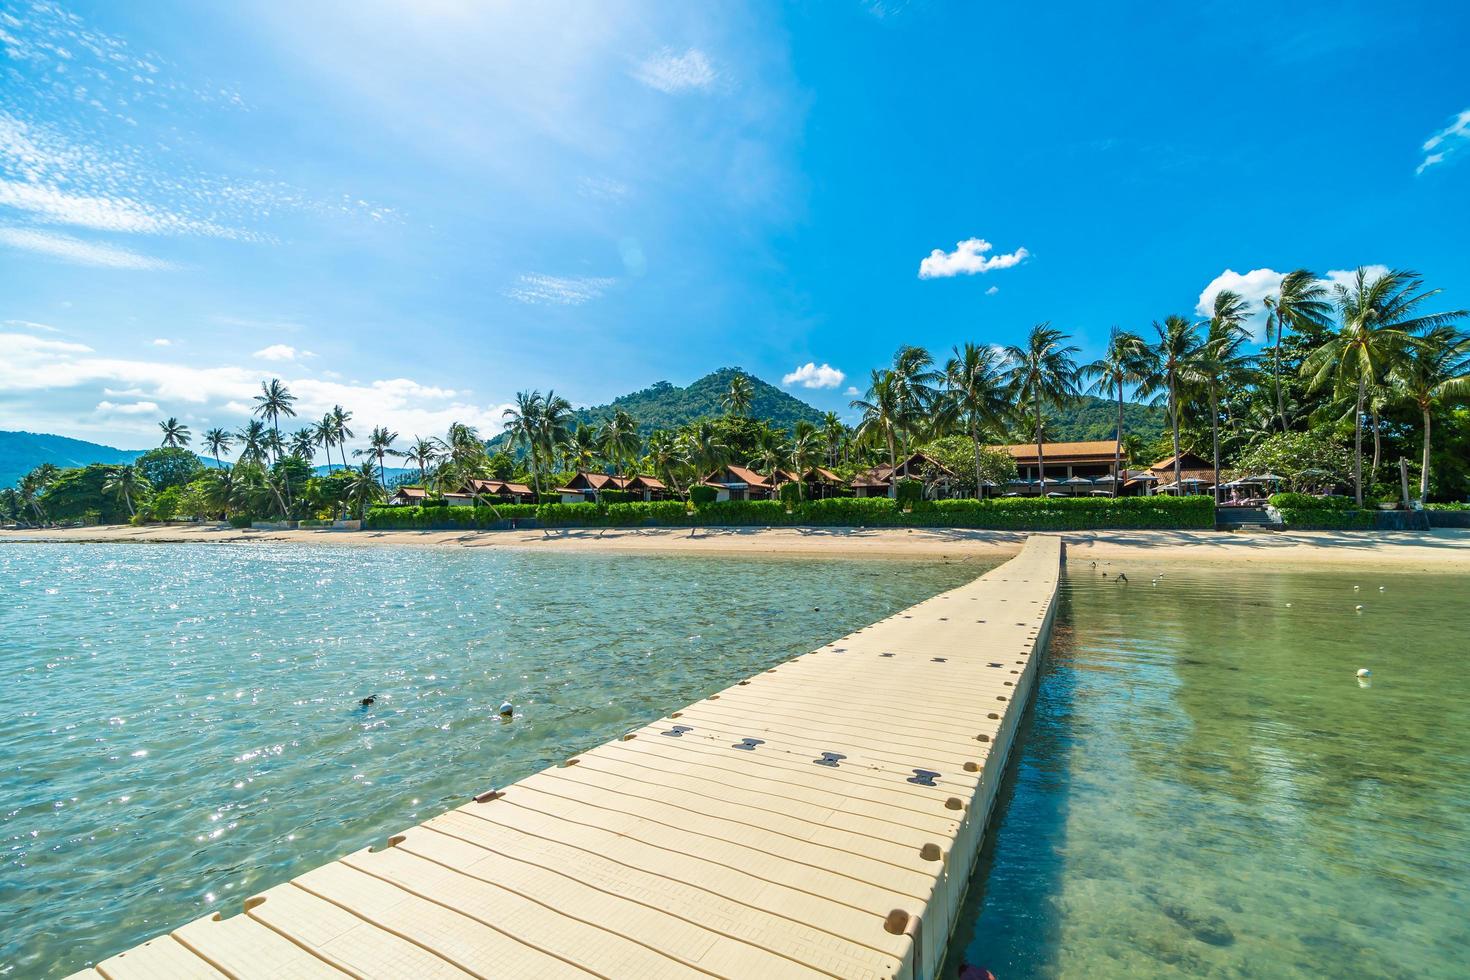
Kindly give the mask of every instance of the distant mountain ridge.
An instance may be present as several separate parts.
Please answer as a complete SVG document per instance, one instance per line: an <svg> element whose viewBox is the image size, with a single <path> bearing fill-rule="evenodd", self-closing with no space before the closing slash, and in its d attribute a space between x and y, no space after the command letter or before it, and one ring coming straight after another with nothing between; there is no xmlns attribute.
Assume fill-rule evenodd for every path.
<svg viewBox="0 0 1470 980"><path fill-rule="evenodd" d="M1051 410L1046 413L1049 421L1045 429L1048 439L1058 442L1106 440L1114 438L1117 427L1117 401L1084 395L1079 401L1060 412ZM1166 427L1166 418L1163 409L1125 401L1124 406L1125 435L1137 435L1146 441L1153 441L1162 435Z"/></svg>
<svg viewBox="0 0 1470 980"><path fill-rule="evenodd" d="M148 450L124 450L82 440L57 435L16 431L0 431L0 487L14 486L24 474L41 465L50 463L62 468L80 467L91 463L122 464L130 463Z"/></svg>

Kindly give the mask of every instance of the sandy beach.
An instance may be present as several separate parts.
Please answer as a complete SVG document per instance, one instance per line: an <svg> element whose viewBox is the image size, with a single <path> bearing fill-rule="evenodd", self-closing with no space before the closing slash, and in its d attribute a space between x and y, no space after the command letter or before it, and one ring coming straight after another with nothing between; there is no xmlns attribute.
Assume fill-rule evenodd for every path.
<svg viewBox="0 0 1470 980"><path fill-rule="evenodd" d="M722 554L808 557L925 558L960 560L975 557L1007 557L1018 552L1027 535L1022 532L921 529L782 528L711 528L565 529L514 531L435 531L241 530L213 525L111 526L67 529L0 531L0 542L254 543L262 542L362 547L497 548L545 552L592 551L659 554ZM1252 533L1138 530L1062 532L1071 561L1127 561L1247 564L1259 567L1348 566L1373 565L1420 571L1470 571L1470 530L1438 530L1427 533L1306 532Z"/></svg>

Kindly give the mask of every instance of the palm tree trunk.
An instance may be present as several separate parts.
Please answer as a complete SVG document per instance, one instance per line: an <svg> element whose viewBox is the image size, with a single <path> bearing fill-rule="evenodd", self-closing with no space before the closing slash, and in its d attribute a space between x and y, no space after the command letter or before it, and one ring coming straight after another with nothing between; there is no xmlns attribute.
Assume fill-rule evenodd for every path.
<svg viewBox="0 0 1470 980"><path fill-rule="evenodd" d="M1179 420L1175 380L1171 375L1169 383L1169 398L1172 434L1174 473L1174 492L1177 497L1183 492L1179 482L1182 476L1180 458Z"/></svg>
<svg viewBox="0 0 1470 980"><path fill-rule="evenodd" d="M379 473L380 479L380 486L386 493L386 479L384 467L384 455L383 450L379 447L377 454L380 469Z"/></svg>
<svg viewBox="0 0 1470 980"><path fill-rule="evenodd" d="M1033 400L1036 413L1036 435L1038 455L1038 497L1043 499L1046 495L1046 482L1044 465L1043 434L1043 421L1042 408L1039 390L1035 395Z"/></svg>
<svg viewBox="0 0 1470 980"><path fill-rule="evenodd" d="M1381 461L1381 421L1377 407L1370 407L1370 414L1374 445L1373 460L1369 478L1376 481Z"/></svg>
<svg viewBox="0 0 1470 980"><path fill-rule="evenodd" d="M972 439L975 452L976 499L981 499L982 495L981 480L980 445L979 431L977 427L972 426L971 431Z"/></svg>
<svg viewBox="0 0 1470 980"><path fill-rule="evenodd" d="M1117 382L1118 403L1117 408L1117 418L1114 473L1113 496L1117 498L1120 494L1122 484L1121 477L1121 445L1124 434L1124 417L1123 386L1120 378Z"/></svg>
<svg viewBox="0 0 1470 980"><path fill-rule="evenodd" d="M1215 504L1218 508L1220 501L1220 491L1219 487L1220 465L1218 396L1212 389L1211 394L1211 411L1213 454L1213 494Z"/></svg>
<svg viewBox="0 0 1470 980"><path fill-rule="evenodd" d="M1363 403L1365 398L1366 384L1366 376L1360 374L1357 398L1355 406L1355 446L1354 469L1355 499L1357 507L1361 509L1363 505L1362 466L1362 444L1363 436L1362 425Z"/></svg>
<svg viewBox="0 0 1470 980"><path fill-rule="evenodd" d="M1429 407L1425 406L1423 410L1424 437L1423 442L1423 452L1421 472L1420 499L1421 506L1426 503L1429 484L1431 453L1431 413Z"/></svg>
<svg viewBox="0 0 1470 980"><path fill-rule="evenodd" d="M1278 326L1278 335L1277 344L1273 352L1273 378L1278 414L1283 433L1287 432L1287 425L1284 407L1284 397L1280 382L1280 344L1281 340Z"/></svg>

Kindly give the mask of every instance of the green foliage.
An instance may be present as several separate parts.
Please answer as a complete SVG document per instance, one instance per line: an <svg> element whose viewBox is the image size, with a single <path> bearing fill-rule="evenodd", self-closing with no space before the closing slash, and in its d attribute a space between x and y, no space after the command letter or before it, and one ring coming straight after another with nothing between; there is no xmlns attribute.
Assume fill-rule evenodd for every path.
<svg viewBox="0 0 1470 980"><path fill-rule="evenodd" d="M232 528L239 529L246 529L251 527L253 519L249 514L234 514L229 519L229 523Z"/></svg>
<svg viewBox="0 0 1470 980"><path fill-rule="evenodd" d="M113 467L105 464L92 464L76 469L63 470L41 496L41 504L47 516L58 523L67 523L82 520L86 513L96 511L101 523L114 524L127 522L130 517L122 498L103 489L112 474Z"/></svg>
<svg viewBox="0 0 1470 980"><path fill-rule="evenodd" d="M689 488L689 499L697 506L704 506L715 502L718 496L718 492L715 488L702 484L697 484Z"/></svg>
<svg viewBox="0 0 1470 980"><path fill-rule="evenodd" d="M1320 497L1299 493L1284 492L1271 495L1267 503L1278 512L1286 526L1295 529L1368 529L1373 527L1375 517L1371 511L1357 509L1353 499L1344 497Z"/></svg>
<svg viewBox="0 0 1470 980"><path fill-rule="evenodd" d="M199 476L205 468L194 453L182 448L162 447L144 452L134 463L157 492L185 486Z"/></svg>
<svg viewBox="0 0 1470 980"><path fill-rule="evenodd" d="M173 485L162 491L153 495L147 502L138 504L135 523L171 521L182 515L178 514L184 491L179 485Z"/></svg>
<svg viewBox="0 0 1470 980"><path fill-rule="evenodd" d="M1470 511L1470 503L1464 502L1445 502L1441 503L1432 503L1426 504L1426 510L1458 512Z"/></svg>
<svg viewBox="0 0 1470 980"><path fill-rule="evenodd" d="M915 479L900 479L896 485L894 498L898 507L907 509L922 503L924 499L924 485L922 481Z"/></svg>
<svg viewBox="0 0 1470 980"><path fill-rule="evenodd" d="M1115 438L1117 426L1117 401L1091 396L1083 396L1062 409L1049 409L1045 412L1046 422L1044 430L1051 441L1080 441L1109 440ZM1166 432L1166 413L1160 408L1124 401L1124 428L1127 433L1136 433L1145 440L1157 440Z"/></svg>
<svg viewBox="0 0 1470 980"><path fill-rule="evenodd" d="M793 507L802 500L802 484L795 482L787 482L780 485L778 492L779 499L782 504L789 508Z"/></svg>
<svg viewBox="0 0 1470 980"><path fill-rule="evenodd" d="M729 501L704 504L691 516L681 501L619 503L602 506L555 503L497 507L501 519L535 517L541 527L631 527L651 524L674 527L719 526L927 527L1026 530L1144 529L1205 529L1214 527L1213 500L1203 497L1039 498L963 499L922 502L907 514L888 498L835 498L797 501L789 514L783 501ZM437 510L412 507L381 507L368 510L365 526L373 530L491 528L500 523L488 507L451 507Z"/></svg>
<svg viewBox="0 0 1470 980"><path fill-rule="evenodd" d="M930 441L917 447L917 451L924 453L951 470L955 475L949 482L954 492L972 497L976 491L975 472L976 454L973 439L963 435L952 435ZM1016 476L1016 468L1013 458L1007 453L982 445L979 452L981 478L1001 486Z"/></svg>
<svg viewBox="0 0 1470 980"><path fill-rule="evenodd" d="M1351 452L1336 441L1330 431L1314 429L1309 431L1278 433L1262 438L1255 446L1238 456L1233 468L1244 471L1249 475L1271 472L1288 478L1295 489L1329 487L1350 479L1351 467ZM1310 471L1318 471L1332 476L1318 475Z"/></svg>

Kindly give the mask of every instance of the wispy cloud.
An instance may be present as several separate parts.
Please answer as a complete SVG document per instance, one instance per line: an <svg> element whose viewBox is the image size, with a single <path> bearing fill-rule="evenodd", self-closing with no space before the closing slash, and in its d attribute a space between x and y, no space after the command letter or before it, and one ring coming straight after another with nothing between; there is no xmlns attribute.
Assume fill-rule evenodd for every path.
<svg viewBox="0 0 1470 980"><path fill-rule="evenodd" d="M115 246L84 241L75 237L26 228L0 227L0 244L57 258L79 264L118 269L161 271L175 268L174 264Z"/></svg>
<svg viewBox="0 0 1470 980"><path fill-rule="evenodd" d="M614 202L621 202L628 197L630 189L625 183L609 178L583 176L578 181L578 191L582 196L595 200Z"/></svg>
<svg viewBox="0 0 1470 980"><path fill-rule="evenodd" d="M96 412L104 414L135 415L154 415L160 412L158 404L151 401L143 401L128 403L116 403L105 400L97 403Z"/></svg>
<svg viewBox="0 0 1470 980"><path fill-rule="evenodd" d="M669 48L664 49L639 63L632 74L637 80L650 87L669 94L685 91L709 89L716 80L717 74L707 55L697 48L691 48L680 54Z"/></svg>
<svg viewBox="0 0 1470 980"><path fill-rule="evenodd" d="M508 290L506 295L520 302L535 305L550 305L573 306L580 305L601 296L615 283L616 279L604 277L565 277L540 274L526 274L519 278L517 285Z"/></svg>
<svg viewBox="0 0 1470 980"><path fill-rule="evenodd" d="M253 352L252 356L258 359L270 361L285 362L314 357L314 353L310 351L300 350L292 346L278 343Z"/></svg>
<svg viewBox="0 0 1470 980"><path fill-rule="evenodd" d="M841 385L846 377L845 373L824 362L819 366L814 362L809 362L782 376L782 384L788 386L798 384L809 389L822 389L835 388Z"/></svg>
<svg viewBox="0 0 1470 980"><path fill-rule="evenodd" d="M51 333L62 333L61 329L52 325L38 322L19 319L8 319L3 322L5 326Z"/></svg>
<svg viewBox="0 0 1470 980"><path fill-rule="evenodd" d="M1422 175L1426 170L1443 162L1465 145L1470 139L1470 108L1461 111L1449 125L1434 134L1420 147L1426 155L1416 169L1416 175Z"/></svg>
<svg viewBox="0 0 1470 980"><path fill-rule="evenodd" d="M172 341L167 338L156 338L151 341L152 346L159 347L167 347L172 346Z"/></svg>
<svg viewBox="0 0 1470 980"><path fill-rule="evenodd" d="M985 295L990 296L996 295L999 291L999 286L991 286L985 290Z"/></svg>
<svg viewBox="0 0 1470 980"><path fill-rule="evenodd" d="M1022 247L1013 252L987 256L994 248L993 244L981 238L972 238L958 242L954 251L947 253L940 249L935 249L920 263L919 278L924 279L953 277L959 275L983 274L994 270L1010 268L1019 264L1029 256L1028 250Z"/></svg>

